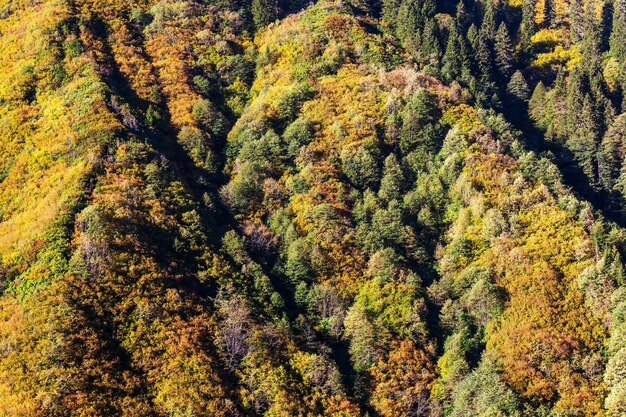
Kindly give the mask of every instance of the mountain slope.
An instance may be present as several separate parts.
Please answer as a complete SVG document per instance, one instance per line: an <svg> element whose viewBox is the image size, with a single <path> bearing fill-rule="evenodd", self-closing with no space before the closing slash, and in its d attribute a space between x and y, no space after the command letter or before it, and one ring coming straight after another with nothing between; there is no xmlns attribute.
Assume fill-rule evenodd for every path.
<svg viewBox="0 0 626 417"><path fill-rule="evenodd" d="M621 12L614 13L609 58L589 51L586 32L576 38L575 2L484 2L436 5L432 2L269 2L136 1L103 3L89 0L26 2L0 1L0 264L0 415L338 416L618 416L624 410L623 355L623 229L614 223L617 185L594 180L596 173L609 172L614 181L620 170L619 76L609 70L622 62L617 45ZM578 98L559 96L590 84L580 105L606 121L593 129L595 151L579 146L587 136L573 120L559 132L557 111L575 112ZM614 188L611 201L594 198L605 186ZM600 4L585 1L586 20ZM531 103L527 82L537 85ZM512 17L508 30L498 23Z"/></svg>

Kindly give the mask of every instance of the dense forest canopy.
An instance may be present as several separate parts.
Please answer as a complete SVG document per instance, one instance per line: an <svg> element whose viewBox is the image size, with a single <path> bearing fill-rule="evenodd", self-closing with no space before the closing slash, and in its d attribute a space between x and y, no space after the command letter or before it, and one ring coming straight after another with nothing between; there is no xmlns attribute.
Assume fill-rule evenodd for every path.
<svg viewBox="0 0 626 417"><path fill-rule="evenodd" d="M107 0L0 0L0 416L319 416L342 417L626 417L626 100L626 0Z"/></svg>

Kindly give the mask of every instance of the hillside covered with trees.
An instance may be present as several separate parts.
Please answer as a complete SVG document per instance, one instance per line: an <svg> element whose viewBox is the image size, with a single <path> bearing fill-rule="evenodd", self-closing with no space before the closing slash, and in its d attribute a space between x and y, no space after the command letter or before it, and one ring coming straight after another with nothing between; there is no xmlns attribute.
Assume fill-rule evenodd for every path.
<svg viewBox="0 0 626 417"><path fill-rule="evenodd" d="M322 417L624 417L626 409L626 0L0 0L0 416Z"/></svg>

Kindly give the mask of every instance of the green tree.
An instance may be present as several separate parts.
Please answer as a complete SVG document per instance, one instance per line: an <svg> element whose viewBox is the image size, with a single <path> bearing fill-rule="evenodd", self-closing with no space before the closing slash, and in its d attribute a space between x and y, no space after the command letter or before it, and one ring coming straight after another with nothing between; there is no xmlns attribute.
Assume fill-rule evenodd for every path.
<svg viewBox="0 0 626 417"><path fill-rule="evenodd" d="M382 209L375 212L372 221L371 229L370 233L372 234L381 241L381 245L376 250L389 246L394 247L401 247L404 242L405 229L402 220L402 210L398 201L392 200L387 209Z"/></svg>
<svg viewBox="0 0 626 417"><path fill-rule="evenodd" d="M377 354L376 337L376 329L368 317L364 308L358 304L354 304L348 311L344 323L345 329L344 334L350 341L350 345L349 350L351 359L354 365L354 369L358 372L364 371L375 363Z"/></svg>
<svg viewBox="0 0 626 417"><path fill-rule="evenodd" d="M534 8L535 0L523 0L522 7L522 19L520 27L520 39L522 50L527 54L531 53L532 46L531 37L536 33L537 29L535 21L535 6Z"/></svg>
<svg viewBox="0 0 626 417"><path fill-rule="evenodd" d="M609 340L608 347L609 358L604 373L604 381L606 385L608 393L605 400L605 405L608 417L615 417L622 416L626 410L626 368L626 328L626 292L622 286L613 293L611 301L611 307L613 320L611 331L612 336Z"/></svg>
<svg viewBox="0 0 626 417"><path fill-rule="evenodd" d="M571 8L571 20L570 31L573 42L578 42L583 39L584 31L584 6L582 0L571 0L570 6Z"/></svg>
<svg viewBox="0 0 626 417"><path fill-rule="evenodd" d="M256 28L261 28L275 21L279 16L279 6L277 0L252 0L251 5L251 12L253 19L254 24Z"/></svg>
<svg viewBox="0 0 626 417"><path fill-rule="evenodd" d="M471 18L467 11L463 0L459 0L457 4L456 11L456 22L458 31L462 36L466 33L471 23Z"/></svg>
<svg viewBox="0 0 626 417"><path fill-rule="evenodd" d="M288 247L287 254L287 259L285 265L285 273L295 287L301 282L308 283L312 281L314 276L309 256L310 250L310 245L303 237L295 241Z"/></svg>
<svg viewBox="0 0 626 417"><path fill-rule="evenodd" d="M626 63L626 0L615 0L613 7L614 7L613 22L610 37L610 50L613 57L622 64L622 69Z"/></svg>
<svg viewBox="0 0 626 417"><path fill-rule="evenodd" d="M391 154L385 159L384 164L383 175L380 188L378 193L379 197L382 201L388 202L396 199L400 199L404 181L404 177L402 169L395 155L396 154Z"/></svg>
<svg viewBox="0 0 626 417"><path fill-rule="evenodd" d="M390 27L395 28L397 24L398 15L398 11L402 3L402 0L382 0L381 10L381 14L383 21L390 25Z"/></svg>
<svg viewBox="0 0 626 417"><path fill-rule="evenodd" d="M485 38L491 43L495 40L498 28L496 20L496 7L494 2L486 2L485 8L485 12L480 27L480 31Z"/></svg>
<svg viewBox="0 0 626 417"><path fill-rule="evenodd" d="M457 25L453 24L450 29L446 45L446 49L442 61L442 74L449 80L454 80L459 78L462 73L463 64L461 52L461 45L459 39L460 36L457 29Z"/></svg>
<svg viewBox="0 0 626 417"><path fill-rule="evenodd" d="M496 34L495 43L495 57L496 65L503 79L508 79L511 75L514 65L514 50L506 25L503 21L500 25Z"/></svg>
<svg viewBox="0 0 626 417"><path fill-rule="evenodd" d="M380 5L376 2L371 0L346 0L345 3L359 13L365 13L370 14L374 12L378 9Z"/></svg>
<svg viewBox="0 0 626 417"><path fill-rule="evenodd" d="M582 67L588 75L593 89L594 77L602 78L601 39L602 41L601 31L596 21L595 12L595 6L588 1L585 5L584 28L584 33L581 48L583 58L581 64Z"/></svg>
<svg viewBox="0 0 626 417"><path fill-rule="evenodd" d="M602 140L598 154L598 162L599 180L604 189L608 190L612 190L620 174L624 161L624 157L626 154L626 114L621 114L610 127Z"/></svg>
<svg viewBox="0 0 626 417"><path fill-rule="evenodd" d="M154 129L158 128L161 118L161 117L156 107L151 104L150 104L146 112L146 126L150 129Z"/></svg>
<svg viewBox="0 0 626 417"><path fill-rule="evenodd" d="M596 170L595 157L598 144L599 124L598 115L593 103L592 97L588 93L584 98L578 121L576 127L567 139L567 146L573 153L578 164L593 185L596 180Z"/></svg>
<svg viewBox="0 0 626 417"><path fill-rule="evenodd" d="M450 417L463 417L492 416L511 417L520 416L520 404L514 393L505 385L496 369L494 364L484 358L481 362L478 368L471 373L456 386L452 394Z"/></svg>
<svg viewBox="0 0 626 417"><path fill-rule="evenodd" d="M578 128L583 105L583 101L589 92L587 87L585 75L580 68L576 67L567 79L567 91L566 95L567 117L566 123L567 129L567 134L573 135Z"/></svg>
<svg viewBox="0 0 626 417"><path fill-rule="evenodd" d="M379 179L379 168L376 160L370 151L363 146L353 149L346 149L342 152L341 157L343 172L353 184L360 188L364 189L369 187L373 187Z"/></svg>
<svg viewBox="0 0 626 417"><path fill-rule="evenodd" d="M432 392L431 396L444 404L448 405L452 397L453 390L457 385L468 373L470 369L467 360L467 354L471 343L467 329L462 329L447 338L444 345L444 352L437 362L438 371L439 377L433 386Z"/></svg>
<svg viewBox="0 0 626 417"><path fill-rule="evenodd" d="M441 49L439 42L436 23L433 17L427 20L422 33L422 37L420 45L420 52L430 66L437 69L440 65Z"/></svg>
<svg viewBox="0 0 626 417"><path fill-rule="evenodd" d="M396 29L396 35L408 48L414 52L417 47L417 42L421 37L421 27L420 14L417 2L409 0L402 0L400 6L397 10Z"/></svg>
<svg viewBox="0 0 626 417"><path fill-rule="evenodd" d="M436 104L432 95L424 89L419 89L414 94L403 115L404 122L401 133L400 142L400 148L405 155L412 151L418 146L422 147L427 151L434 151L439 144L439 133L437 123L440 116L440 112Z"/></svg>
<svg viewBox="0 0 626 417"><path fill-rule="evenodd" d="M533 121L540 127L544 129L547 128L545 119L546 113L546 89L543 83L541 81L537 84L529 101L529 114Z"/></svg>
<svg viewBox="0 0 626 417"><path fill-rule="evenodd" d="M475 53L476 58L480 72L481 79L483 82L482 89L483 93L488 91L494 74L493 61L493 52L490 39L481 29L478 34L476 42Z"/></svg>
<svg viewBox="0 0 626 417"><path fill-rule="evenodd" d="M263 195L261 181L261 176L257 168L252 163L243 163L241 166L237 175L232 182L224 186L220 191L220 195L227 206L236 213L243 213L251 206L255 199L261 199Z"/></svg>
<svg viewBox="0 0 626 417"><path fill-rule="evenodd" d="M521 71L517 70L513 75L510 80L507 86L507 92L521 102L528 101L530 92L528 85Z"/></svg>
<svg viewBox="0 0 626 417"><path fill-rule="evenodd" d="M223 136L226 132L227 122L225 118L217 108L208 100L200 100L193 106L193 114L199 126L210 134L212 138L218 138Z"/></svg>
<svg viewBox="0 0 626 417"><path fill-rule="evenodd" d="M309 121L305 119L300 118L297 119L287 127L283 133L283 139L287 146L287 153L290 158L296 157L301 147L306 145L312 140L312 129Z"/></svg>

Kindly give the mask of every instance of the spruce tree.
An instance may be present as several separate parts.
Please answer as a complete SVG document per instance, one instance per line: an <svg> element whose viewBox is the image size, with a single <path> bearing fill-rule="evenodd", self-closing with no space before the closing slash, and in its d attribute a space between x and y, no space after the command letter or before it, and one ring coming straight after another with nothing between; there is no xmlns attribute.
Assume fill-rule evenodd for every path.
<svg viewBox="0 0 626 417"><path fill-rule="evenodd" d="M494 68L494 49L497 30L495 15L494 3L488 2L478 34L474 50L481 77L482 91L491 95L491 91L495 73Z"/></svg>
<svg viewBox="0 0 626 417"><path fill-rule="evenodd" d="M537 30L535 20L535 15L534 0L524 0L522 6L522 19L520 27L520 34L521 46L522 50L526 53L530 53L532 48L531 38L535 34Z"/></svg>
<svg viewBox="0 0 626 417"><path fill-rule="evenodd" d="M610 50L612 55L616 60L624 65L626 62L626 0L615 0L614 7L613 23L610 38Z"/></svg>
<svg viewBox="0 0 626 417"><path fill-rule="evenodd" d="M420 30L419 11L416 2L409 0L403 0L397 12L396 29L396 35L401 41L405 45L414 52L416 47L418 46L416 40L419 40L421 36Z"/></svg>
<svg viewBox="0 0 626 417"><path fill-rule="evenodd" d="M460 47L461 67L461 79L465 84L469 84L471 79L473 78L472 70L475 66L474 62L474 58L471 45L465 37L461 33L458 36L458 42Z"/></svg>
<svg viewBox="0 0 626 417"><path fill-rule="evenodd" d="M435 21L433 18L429 18L426 22L422 35L422 39L420 45L420 50L423 57L432 65L439 65L439 61L441 57L441 49L437 34L437 29Z"/></svg>
<svg viewBox="0 0 626 417"><path fill-rule="evenodd" d="M598 162L599 180L604 189L608 190L612 190L619 175L621 167L623 163L626 152L626 113L617 118L608 130L603 139L598 154Z"/></svg>
<svg viewBox="0 0 626 417"><path fill-rule="evenodd" d="M570 7L571 20L570 29L571 37L574 42L578 42L583 39L584 31L584 8L582 0L571 0Z"/></svg>
<svg viewBox="0 0 626 417"><path fill-rule="evenodd" d="M402 2L401 0L382 0L382 9L381 13L383 21L388 24L391 28L395 29L397 25L398 21L398 13L400 6Z"/></svg>
<svg viewBox="0 0 626 417"><path fill-rule="evenodd" d="M345 3L358 13L370 14L374 12L377 8L376 2L369 0L345 0Z"/></svg>
<svg viewBox="0 0 626 417"><path fill-rule="evenodd" d="M530 93L528 85L521 71L517 70L513 75L510 80L507 87L507 92L516 99L522 102L528 101L529 95Z"/></svg>
<svg viewBox="0 0 626 417"><path fill-rule="evenodd" d="M478 29L477 29L475 24L472 23L468 29L467 34L467 39L470 44L471 48L475 51L477 50L478 42Z"/></svg>
<svg viewBox="0 0 626 417"><path fill-rule="evenodd" d="M490 1L487 5L483 18L480 29L481 34L490 42L493 42L495 39L497 31L496 15L495 6Z"/></svg>
<svg viewBox="0 0 626 417"><path fill-rule="evenodd" d="M383 201L387 203L395 199L400 199L402 195L401 193L404 181L404 177L402 169L394 153L392 153L385 159L384 164L383 176L378 194L379 198Z"/></svg>
<svg viewBox="0 0 626 417"><path fill-rule="evenodd" d="M547 96L546 109L546 113L550 115L545 117L550 121L547 127L549 137L560 139L564 139L567 135L569 121L568 118L568 103L569 91L564 69L560 69L557 74L551 94ZM580 71L577 71L578 76L580 76ZM578 84L582 89L582 83ZM573 91L576 87L572 87Z"/></svg>
<svg viewBox="0 0 626 417"><path fill-rule="evenodd" d="M456 12L456 20L458 32L462 34L465 34L471 23L471 19L465 7L463 0L460 0L457 5Z"/></svg>
<svg viewBox="0 0 626 417"><path fill-rule="evenodd" d="M265 26L275 21L279 16L279 9L277 0L252 0L251 7L251 12L253 19L254 24L256 28L260 28Z"/></svg>
<svg viewBox="0 0 626 417"><path fill-rule="evenodd" d="M445 53L443 57L443 61L442 74L450 81L458 78L461 76L462 66L461 46L459 40L459 34L457 30L457 26L453 24L451 27L448 38Z"/></svg>
<svg viewBox="0 0 626 417"><path fill-rule="evenodd" d="M583 105L583 101L588 92L585 78L582 70L578 68L574 68L567 80L567 96L566 100L567 106L567 131L568 135L575 135L579 127L580 117Z"/></svg>
<svg viewBox="0 0 626 417"><path fill-rule="evenodd" d="M601 34L595 19L595 9L591 3L586 5L584 20L585 21L584 30L584 35L582 45L582 53L583 57L582 64L587 74L602 76L602 61L600 48Z"/></svg>
<svg viewBox="0 0 626 417"><path fill-rule="evenodd" d="M529 101L529 105L528 112L533 121L537 124L536 125L545 129L546 127L544 123L545 114L546 108L545 109L546 101L546 89L543 83L540 81L536 86L531 97Z"/></svg>
<svg viewBox="0 0 626 417"><path fill-rule="evenodd" d="M498 69L503 78L506 79L510 76L514 66L514 52L510 37L509 36L508 30L504 22L502 22L499 27L496 35L495 44L495 58Z"/></svg>
<svg viewBox="0 0 626 417"><path fill-rule="evenodd" d="M438 130L436 126L437 119L440 115L439 111L432 95L424 89L420 89L415 92L411 101L405 110L403 117L404 121L400 138L400 149L406 155L418 146L425 150L430 151L434 149L438 146Z"/></svg>
<svg viewBox="0 0 626 417"><path fill-rule="evenodd" d="M483 82L487 82L492 79L493 71L493 64L492 51L490 46L490 42L487 36L484 32L480 31L477 38L475 54L478 65Z"/></svg>
<svg viewBox="0 0 626 417"><path fill-rule="evenodd" d="M428 19L433 18L436 13L436 4L435 0L421 0L421 7L420 14L421 20L424 24Z"/></svg>
<svg viewBox="0 0 626 417"><path fill-rule="evenodd" d="M593 100L588 93L584 98L582 104L581 112L577 115L578 121L576 128L567 141L567 146L572 152L579 166L587 177L590 184L595 184L597 180L595 162L598 143L599 120L596 109L594 107Z"/></svg>

